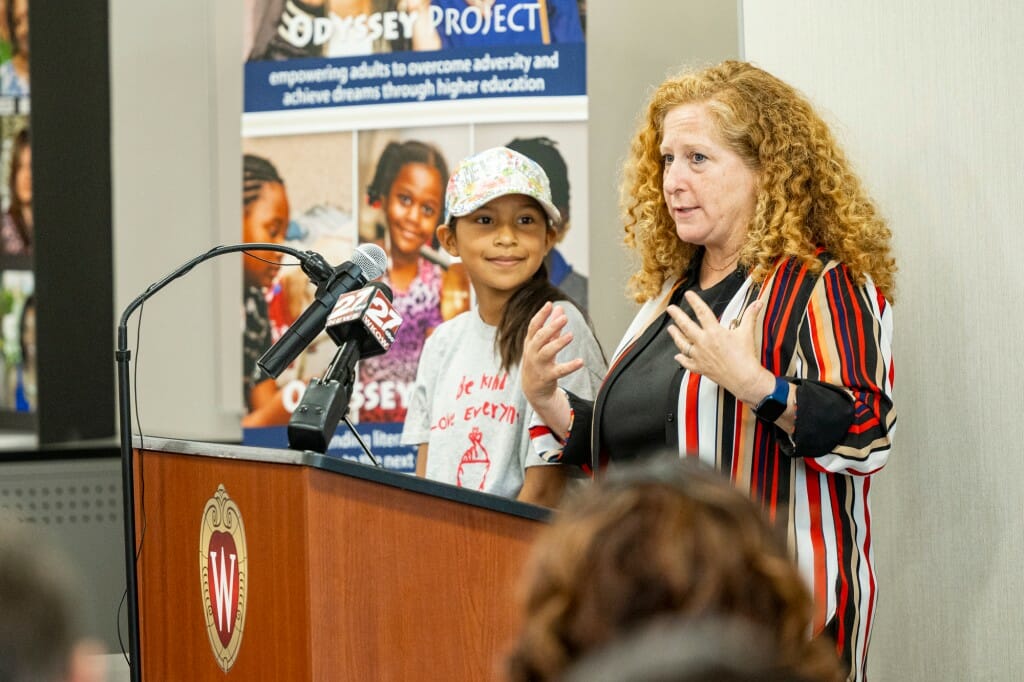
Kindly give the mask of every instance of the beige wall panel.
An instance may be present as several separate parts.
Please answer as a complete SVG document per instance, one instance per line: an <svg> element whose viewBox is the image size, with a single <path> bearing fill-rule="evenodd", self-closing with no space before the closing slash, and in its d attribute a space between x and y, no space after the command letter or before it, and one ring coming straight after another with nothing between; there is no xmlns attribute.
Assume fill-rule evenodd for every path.
<svg viewBox="0 0 1024 682"><path fill-rule="evenodd" d="M117 316L143 290L182 263L218 244L239 242L241 214L240 195L241 148L240 144L242 0L160 2L156 0L111 0L110 23L115 302ZM138 383L139 420L132 425L146 433L204 439L240 439L241 387L241 256L225 256L200 266L156 295L143 307L142 346L135 352L136 313L129 326L133 352L131 370Z"/></svg>
<svg viewBox="0 0 1024 682"><path fill-rule="evenodd" d="M623 230L618 208L619 171L636 127L636 119L653 87L688 63L712 63L739 55L739 24L736 3L711 0L637 0L629 3L606 0L587 3L589 128L590 260L590 311L598 336L607 354L614 349L637 309L626 295L626 282L637 266L622 245Z"/></svg>
<svg viewBox="0 0 1024 682"><path fill-rule="evenodd" d="M893 456L873 485L875 550L880 594L868 668L875 680L1019 680L1024 660L1021 567L1024 562L1022 522L1024 465L1017 433L1024 396L1024 364L1020 359L1024 286L1014 258L1024 246L1021 216L1024 212L1024 138L1021 134L1020 26L1024 26L1024 7L1008 0L987 3L865 0L854 3L822 3L811 0L757 0L742 3L746 57L802 89L828 116L893 228L900 271L895 312L896 396L899 419Z"/></svg>

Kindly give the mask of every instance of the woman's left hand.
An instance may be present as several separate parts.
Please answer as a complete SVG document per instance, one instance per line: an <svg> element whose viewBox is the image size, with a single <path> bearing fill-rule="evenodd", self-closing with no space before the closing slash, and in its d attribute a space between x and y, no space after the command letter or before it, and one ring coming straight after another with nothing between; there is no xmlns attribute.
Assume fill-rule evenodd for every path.
<svg viewBox="0 0 1024 682"><path fill-rule="evenodd" d="M729 329L720 323L706 303L695 292L687 291L685 296L694 313L696 320L690 318L676 306L669 306L668 313L675 324L668 325L668 331L680 353L673 357L683 368L704 376L718 384L744 402L755 404L774 389L774 375L758 362L754 333L756 317L762 303L754 301L743 314L739 326Z"/></svg>

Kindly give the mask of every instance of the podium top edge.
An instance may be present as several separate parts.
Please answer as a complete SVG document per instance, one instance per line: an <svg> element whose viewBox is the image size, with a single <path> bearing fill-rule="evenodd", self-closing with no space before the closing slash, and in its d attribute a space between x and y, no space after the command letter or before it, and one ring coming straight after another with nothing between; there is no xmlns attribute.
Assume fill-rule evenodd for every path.
<svg viewBox="0 0 1024 682"><path fill-rule="evenodd" d="M453 501L537 521L548 521L552 510L510 499L421 478L414 475L385 469L315 452L197 441L151 436L141 437L137 433L133 437L133 448L138 450L276 464L310 467Z"/></svg>

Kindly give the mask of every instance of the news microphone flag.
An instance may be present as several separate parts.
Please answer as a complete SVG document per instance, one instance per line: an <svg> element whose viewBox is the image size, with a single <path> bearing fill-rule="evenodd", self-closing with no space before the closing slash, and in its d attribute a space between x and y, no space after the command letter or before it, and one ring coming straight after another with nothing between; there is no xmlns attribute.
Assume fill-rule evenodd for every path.
<svg viewBox="0 0 1024 682"><path fill-rule="evenodd" d="M381 354L387 351L393 343L398 329L403 319L391 304L391 291L384 283L372 282L359 290L345 294L340 297L328 317L326 326L328 335L340 346L346 341L355 340L358 344L360 357L365 358Z"/></svg>

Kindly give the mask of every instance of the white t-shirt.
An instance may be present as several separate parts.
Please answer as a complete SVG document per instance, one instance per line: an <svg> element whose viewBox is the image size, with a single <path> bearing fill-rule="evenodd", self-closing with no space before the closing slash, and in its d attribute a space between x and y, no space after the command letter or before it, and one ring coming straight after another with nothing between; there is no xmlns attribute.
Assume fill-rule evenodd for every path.
<svg viewBox="0 0 1024 682"><path fill-rule="evenodd" d="M531 448L528 428L532 411L522 392L518 365L509 372L502 372L494 343L497 328L484 323L474 308L437 327L424 346L402 436L402 444L429 443L426 478L512 498L517 496L522 486L525 467L547 465ZM605 363L596 340L579 310L569 302L558 302L569 320L565 330L573 332L573 340L558 356L559 363L582 357L585 366L559 382L562 387L583 398L594 399L605 373Z"/></svg>

